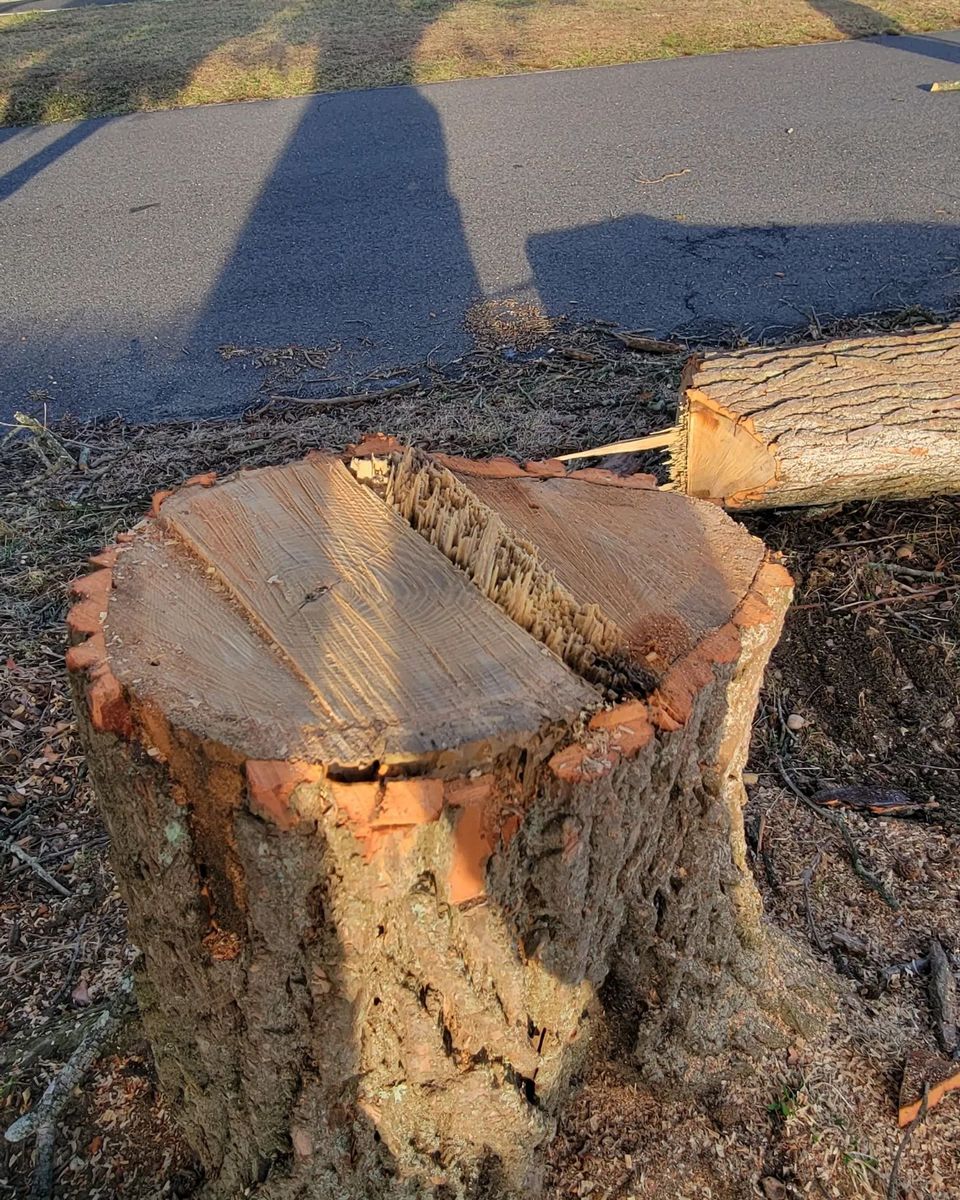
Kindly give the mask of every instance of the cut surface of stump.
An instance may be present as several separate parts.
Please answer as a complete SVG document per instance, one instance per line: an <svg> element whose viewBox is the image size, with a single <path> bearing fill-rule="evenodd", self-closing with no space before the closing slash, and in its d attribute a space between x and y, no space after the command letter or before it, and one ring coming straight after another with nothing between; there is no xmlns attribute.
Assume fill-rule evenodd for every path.
<svg viewBox="0 0 960 1200"><path fill-rule="evenodd" d="M92 562L96 570L76 583L69 657L79 717L141 960L137 993L168 1101L205 1166L208 1196L227 1197L255 1183L264 1197L525 1197L538 1193L544 1145L608 990L628 1014L638 1065L654 1077L682 1084L708 1063L802 1023L800 991L781 986L782 959L768 945L744 855L741 778L760 679L790 595L790 579L756 540L715 507L592 470L565 476L559 464L476 463L414 453L381 439L343 459L322 455L217 481L209 475L155 500L150 517Z"/></svg>

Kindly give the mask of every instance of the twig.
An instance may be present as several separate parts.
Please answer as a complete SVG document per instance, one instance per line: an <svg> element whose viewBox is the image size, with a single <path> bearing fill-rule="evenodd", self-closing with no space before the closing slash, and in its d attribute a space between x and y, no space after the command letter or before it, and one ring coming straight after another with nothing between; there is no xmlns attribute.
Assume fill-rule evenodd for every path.
<svg viewBox="0 0 960 1200"><path fill-rule="evenodd" d="M678 178L690 173L690 168L684 168L678 171L670 172L656 178L639 178L634 181L638 184L645 185L658 184L674 178Z"/></svg>
<svg viewBox="0 0 960 1200"><path fill-rule="evenodd" d="M853 871L868 887L877 892L888 905L895 910L899 909L899 902L878 877L873 874L864 866L852 836L842 814L821 807L813 803L799 787L786 770L779 758L775 756L774 761L779 773L789 789L800 801L812 811L838 828L843 838Z"/></svg>
<svg viewBox="0 0 960 1200"><path fill-rule="evenodd" d="M76 465L75 461L60 441L36 419L22 412L14 412L14 419L17 426L30 431L34 436L35 442L40 443L53 455L55 460L68 464L72 470ZM40 457L44 457L41 452Z"/></svg>
<svg viewBox="0 0 960 1200"><path fill-rule="evenodd" d="M899 1187L899 1169L902 1157L911 1138L916 1128L924 1119L928 1111L929 1084L927 1083L924 1088L920 1106L917 1114L906 1128L894 1158L886 1194L887 1200L896 1200Z"/></svg>
<svg viewBox="0 0 960 1200"><path fill-rule="evenodd" d="M870 567L885 570L896 575L902 575L906 577L930 580L942 580L954 577L946 575L943 571L929 570L908 567L898 563L891 563L880 561L869 562Z"/></svg>
<svg viewBox="0 0 960 1200"><path fill-rule="evenodd" d="M82 937L88 914L84 914L79 923L76 940L66 974L60 987L50 1003L50 1008L55 1009L69 990L79 959L82 943Z"/></svg>
<svg viewBox="0 0 960 1200"><path fill-rule="evenodd" d="M629 349L639 352L659 354L672 354L682 352L685 348L682 344L638 335L632 332L622 332L611 330L611 335Z"/></svg>
<svg viewBox="0 0 960 1200"><path fill-rule="evenodd" d="M821 852L818 850L811 865L802 872L802 878L806 916L809 934L812 941L821 952L827 952L828 945L821 936L817 927L813 912L811 894L811 887L813 878L822 858Z"/></svg>
<svg viewBox="0 0 960 1200"><path fill-rule="evenodd" d="M761 859L769 886L776 895L782 895L782 888L771 856L765 845L765 838L767 818L779 802L779 797L760 813L757 831L757 852Z"/></svg>
<svg viewBox="0 0 960 1200"><path fill-rule="evenodd" d="M24 851L18 844L4 839L0 839L0 845L12 855L29 868L50 887L62 896L69 899L73 893L49 873L39 862Z"/></svg>
<svg viewBox="0 0 960 1200"><path fill-rule="evenodd" d="M884 597L872 600L850 602L846 604L833 607L832 612L838 612L852 610L861 610L876 607L910 602L921 599L927 599L949 589L944 586L931 585L903 595Z"/></svg>
<svg viewBox="0 0 960 1200"><path fill-rule="evenodd" d="M416 380L374 392L351 394L327 398L298 397L287 393L272 393L267 397L271 401L278 401L316 408L324 410L339 407L358 406L382 400L417 388L421 385L419 380Z"/></svg>

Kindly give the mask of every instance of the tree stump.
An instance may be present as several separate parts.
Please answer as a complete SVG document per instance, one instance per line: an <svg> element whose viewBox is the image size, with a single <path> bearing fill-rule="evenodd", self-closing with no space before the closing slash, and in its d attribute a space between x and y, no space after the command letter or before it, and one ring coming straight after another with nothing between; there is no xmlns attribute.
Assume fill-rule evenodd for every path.
<svg viewBox="0 0 960 1200"><path fill-rule="evenodd" d="M564 477L558 464L472 463L404 451L388 439L366 444L344 459L315 454L283 467L197 478L173 494L158 494L148 518L92 563L97 569L76 583L68 658L83 735L140 959L137 992L166 1097L207 1171L207 1195L226 1198L259 1181L258 1195L345 1200L421 1196L440 1200L537 1195L543 1150L608 988L632 1020L640 1064L674 1083L741 1042L787 1036L803 1006L761 928L759 900L745 863L741 777L761 675L790 596L790 579L754 538L715 507L593 470Z"/></svg>

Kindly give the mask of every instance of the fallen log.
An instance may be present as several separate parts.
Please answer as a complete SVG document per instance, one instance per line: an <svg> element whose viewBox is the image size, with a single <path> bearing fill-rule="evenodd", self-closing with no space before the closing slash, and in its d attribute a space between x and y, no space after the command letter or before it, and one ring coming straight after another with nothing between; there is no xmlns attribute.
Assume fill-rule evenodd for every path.
<svg viewBox="0 0 960 1200"><path fill-rule="evenodd" d="M814 977L765 927L744 851L742 775L761 675L790 597L790 578L755 539L717 508L597 471L427 458L381 440L342 460L325 455L216 482L211 475L156 498L151 515L76 583L68 660L82 732L141 961L138 1001L169 1104L205 1167L208 1196L231 1197L260 1179L257 1196L349 1200L416 1196L447 1200L535 1196L560 1105L601 1010L601 984L648 1078L687 1083L805 1030L823 1002Z"/></svg>
<svg viewBox="0 0 960 1200"><path fill-rule="evenodd" d="M906 332L773 348L693 355L684 369L677 427L567 456L563 460L656 448L669 450L670 486L686 494L724 504L730 510L830 504L849 500L910 498L960 492L960 322Z"/></svg>

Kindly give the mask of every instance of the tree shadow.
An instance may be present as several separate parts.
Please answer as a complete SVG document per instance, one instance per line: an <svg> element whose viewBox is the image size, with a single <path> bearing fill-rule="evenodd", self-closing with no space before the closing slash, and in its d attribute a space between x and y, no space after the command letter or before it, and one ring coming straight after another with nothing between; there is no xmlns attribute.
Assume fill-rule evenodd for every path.
<svg viewBox="0 0 960 1200"><path fill-rule="evenodd" d="M536 286L547 311L561 310L569 297L577 294L581 311L600 313L626 322L657 313L659 329L695 340L764 339L831 316L844 316L923 305L935 310L952 310L960 300L960 226L935 223L868 223L758 226L700 225L642 215L536 235L527 241L527 253ZM629 297L629 311L611 311L603 302L614 279L617 297Z"/></svg>
<svg viewBox="0 0 960 1200"><path fill-rule="evenodd" d="M808 0L810 7L829 19L844 37L862 38L866 36L895 35L877 42L885 47L947 61L953 63L960 63L960 44L934 36L908 33L900 21L877 10L870 5L853 0Z"/></svg>
<svg viewBox="0 0 960 1200"><path fill-rule="evenodd" d="M77 254L75 268L91 272L92 323L25 286L25 302L12 304L32 318L11 342L32 387L45 388L55 404L61 387L77 396L95 380L99 410L130 410L130 396L146 396L140 415L148 419L237 408L238 364L219 359L218 346L318 345L329 341L332 329L361 349L378 333L377 361L390 358L392 333L403 341L412 327L421 328L425 354L433 344L431 326L437 319L437 279L461 314L478 289L457 205L448 188L445 140L440 118L428 100L412 88L385 88L358 93L314 94L284 103L235 107L226 123L222 107L186 108L169 115L169 135L203 143L224 169L171 192L167 183L177 155L137 143L136 114L55 126L0 129L0 145L16 165L0 176L0 202L9 198L82 143L97 135L97 145L72 172L91 184L82 201L96 213L111 205L130 214L115 261L98 263ZM413 8L395 0L396 21L388 21L395 63L410 63L424 29L447 7L447 0L430 0ZM17 116L20 91L52 97L70 86L71 62L66 54L28 69L11 88L5 117ZM212 28L174 78L137 81L137 95L149 104L171 100L209 53L226 41L221 30ZM283 12L294 42L308 31L311 9L305 4ZM115 65L124 94L132 87L122 49ZM38 268L50 277L48 295L61 286L48 258ZM323 54L318 52L312 69L323 72ZM230 30L231 41L254 28ZM212 242L222 243L222 254L209 253ZM162 189L162 205L150 186ZM138 180L143 194L131 194Z"/></svg>

